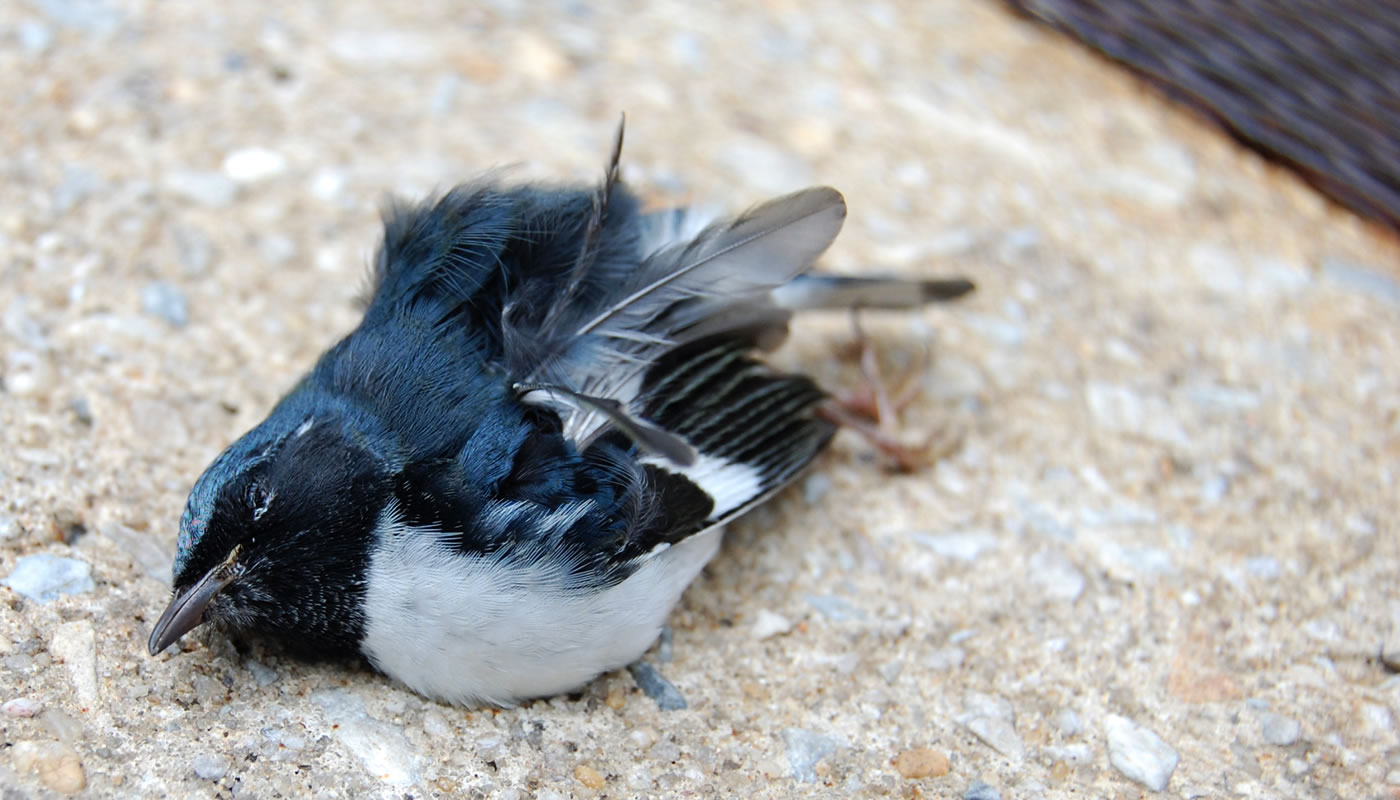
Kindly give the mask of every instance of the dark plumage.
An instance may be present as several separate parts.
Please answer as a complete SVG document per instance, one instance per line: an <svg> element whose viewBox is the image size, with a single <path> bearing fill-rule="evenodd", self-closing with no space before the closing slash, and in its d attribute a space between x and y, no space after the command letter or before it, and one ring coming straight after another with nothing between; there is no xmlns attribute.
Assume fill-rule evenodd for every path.
<svg viewBox="0 0 1400 800"><path fill-rule="evenodd" d="M568 689L600 671L628 663L650 644L671 605L719 544L709 532L787 483L822 450L835 428L814 411L826 397L808 378L774 372L753 355L781 340L793 308L860 304L907 306L968 291L966 282L892 282L801 276L837 234L846 209L834 189L814 189L776 200L735 219L702 227L681 210L647 214L617 180L616 153L602 188L465 185L432 202L389 209L370 296L361 325L328 350L263 423L232 444L197 481L182 520L175 570L176 599L151 636L154 653L203 620L267 636L314 655L359 654L420 691L450 700L501 702Z"/></svg>

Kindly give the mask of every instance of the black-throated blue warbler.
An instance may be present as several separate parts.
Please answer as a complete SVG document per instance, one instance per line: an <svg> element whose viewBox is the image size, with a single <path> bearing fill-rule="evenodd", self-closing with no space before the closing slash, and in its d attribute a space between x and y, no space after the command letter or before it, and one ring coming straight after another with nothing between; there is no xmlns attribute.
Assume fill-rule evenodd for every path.
<svg viewBox="0 0 1400 800"><path fill-rule="evenodd" d="M180 524L172 601L153 629L148 648L156 654L202 622L271 638L296 652L318 656L357 655L420 693L451 702L501 704L567 691L638 658L652 644L681 593L719 548L722 526L790 482L828 443L837 425L821 411L828 398L809 378L772 370L758 355L783 341L792 312L806 308L909 307L970 292L967 280L912 281L816 275L809 270L837 236L847 211L840 193L817 187L769 201L733 218L713 220L685 208L646 213L618 178L621 128L607 174L599 187L504 186L487 181L462 186L433 201L389 209L363 321L327 351L263 422L228 447L196 481Z"/></svg>

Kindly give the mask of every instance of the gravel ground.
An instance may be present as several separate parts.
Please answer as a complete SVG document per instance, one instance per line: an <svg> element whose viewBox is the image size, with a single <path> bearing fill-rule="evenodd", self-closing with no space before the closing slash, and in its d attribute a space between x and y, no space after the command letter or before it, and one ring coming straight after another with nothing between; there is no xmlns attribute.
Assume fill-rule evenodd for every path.
<svg viewBox="0 0 1400 800"><path fill-rule="evenodd" d="M272 5L36 0L0 5L0 94L10 100L0 131L0 576L0 783L7 797L283 797L935 796L971 798L1400 796L1400 685L1378 654L1400 643L1396 472L1400 459L1400 248L1299 183L1071 44L975 0L598 5L320 3L278 10ZM867 323L891 375L914 374L923 390L902 424L961 444L935 466L906 476L887 473L860 438L844 434L801 485L744 519L673 615L673 634L634 669L604 676L576 695L494 712L430 704L365 669L295 663L267 650L192 640L181 654L147 657L144 639L165 602L177 519L191 480L230 439L259 420L318 352L351 326L384 195L417 196L499 166L515 177L595 178L621 109L630 116L624 175L655 203L702 200L739 207L815 181L840 187L853 209L831 268L974 276L982 287L970 303ZM779 358L837 387L859 385L846 319L808 319Z"/></svg>

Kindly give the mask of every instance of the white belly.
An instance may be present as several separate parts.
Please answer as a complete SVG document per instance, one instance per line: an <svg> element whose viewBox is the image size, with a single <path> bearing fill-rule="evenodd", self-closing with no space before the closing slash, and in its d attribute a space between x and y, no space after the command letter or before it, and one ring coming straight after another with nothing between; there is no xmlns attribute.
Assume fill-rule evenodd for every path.
<svg viewBox="0 0 1400 800"><path fill-rule="evenodd" d="M525 568L501 560L448 553L435 533L399 529L398 535L381 536L382 545L371 560L366 599L366 632L361 649L377 668L424 695L450 702L507 705L523 699L557 694L576 688L600 674L634 662L652 645L681 593L719 549L723 530L713 528L654 555L626 580L601 592L569 587L546 560Z"/></svg>

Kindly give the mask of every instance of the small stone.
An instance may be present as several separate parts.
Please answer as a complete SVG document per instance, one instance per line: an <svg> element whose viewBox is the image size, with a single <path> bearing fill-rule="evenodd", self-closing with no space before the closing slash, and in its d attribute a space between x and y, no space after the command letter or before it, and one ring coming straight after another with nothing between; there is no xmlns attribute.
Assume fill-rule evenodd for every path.
<svg viewBox="0 0 1400 800"><path fill-rule="evenodd" d="M202 754L193 758L192 767L195 775L202 779L210 781L219 781L226 775L229 769L229 762L227 758L221 755L213 754Z"/></svg>
<svg viewBox="0 0 1400 800"><path fill-rule="evenodd" d="M811 166L805 159L756 136L743 136L735 139L718 154L717 162L742 182L759 191L777 193L792 191L811 182L812 171Z"/></svg>
<svg viewBox="0 0 1400 800"><path fill-rule="evenodd" d="M976 780L971 783L966 791L963 795L963 800L1002 800L1002 795L997 789L986 783L980 780Z"/></svg>
<svg viewBox="0 0 1400 800"><path fill-rule="evenodd" d="M186 296L178 287L163 281L154 281L144 286L141 292L141 299L143 310L161 318L177 328L183 328L188 322L188 302Z"/></svg>
<svg viewBox="0 0 1400 800"><path fill-rule="evenodd" d="M363 702L352 692L342 689L328 689L314 692L310 698L324 710L327 720L332 723L331 732L350 752L356 756L370 775L387 784L397 787L407 787L417 782L422 759L400 728L373 718L366 712Z"/></svg>
<svg viewBox="0 0 1400 800"><path fill-rule="evenodd" d="M96 671L96 650L95 629L92 620L81 619L59 625L55 632L49 650L67 665L77 701L85 706L91 706L97 702L98 694Z"/></svg>
<svg viewBox="0 0 1400 800"><path fill-rule="evenodd" d="M441 56L437 41L425 33L416 31L385 29L369 30L343 30L329 35L329 51L339 60L351 66L373 68L405 67L437 63Z"/></svg>
<svg viewBox="0 0 1400 800"><path fill-rule="evenodd" d="M10 717L27 718L35 716L42 709L42 705L37 701L23 696L6 701L0 708L0 712Z"/></svg>
<svg viewBox="0 0 1400 800"><path fill-rule="evenodd" d="M38 393L47 388L52 382L53 372L46 358L32 351L26 350L16 350L6 353L3 377L3 388L9 393L15 395L29 395Z"/></svg>
<svg viewBox="0 0 1400 800"><path fill-rule="evenodd" d="M429 708L425 713L423 719L423 728L425 733L436 738L446 739L452 736L453 730L451 725L442 711L436 708Z"/></svg>
<svg viewBox="0 0 1400 800"><path fill-rule="evenodd" d="M48 26L36 21L29 20L19 23L16 30L20 44L26 53L32 56L43 55L51 46L55 37L52 29Z"/></svg>
<svg viewBox="0 0 1400 800"><path fill-rule="evenodd" d="M605 787L605 781L603 776L596 770L588 765L581 764L576 766L573 773L576 780L591 789L600 790Z"/></svg>
<svg viewBox="0 0 1400 800"><path fill-rule="evenodd" d="M660 709L664 711L684 710L688 705L681 692L652 666L645 662L639 661L627 667L638 686L649 697L655 701Z"/></svg>
<svg viewBox="0 0 1400 800"><path fill-rule="evenodd" d="M1084 575L1067 557L1056 551L1047 550L1038 552L1030 558L1030 580L1049 598L1057 600L1072 601L1078 598L1085 588L1086 583Z"/></svg>
<svg viewBox="0 0 1400 800"><path fill-rule="evenodd" d="M519 73L530 79L544 83L554 83L565 77L571 68L568 58L554 42L537 33L531 32L523 32L518 37L512 50Z"/></svg>
<svg viewBox="0 0 1400 800"><path fill-rule="evenodd" d="M17 537L21 532L21 528L17 521L13 516L7 515L0 515L0 541L6 541Z"/></svg>
<svg viewBox="0 0 1400 800"><path fill-rule="evenodd" d="M261 147L247 147L230 152L223 161L222 168L224 175L235 183L248 184L262 181L278 176L287 170L287 161L284 155L274 150Z"/></svg>
<svg viewBox="0 0 1400 800"><path fill-rule="evenodd" d="M45 728L60 742L71 744L81 741L84 735L84 727L80 720L58 709L50 708L44 711L40 718Z"/></svg>
<svg viewBox="0 0 1400 800"><path fill-rule="evenodd" d="M1272 712L1262 712L1258 718L1262 735L1266 742L1278 746L1286 747L1295 743L1301 735L1301 725L1297 720Z"/></svg>
<svg viewBox="0 0 1400 800"><path fill-rule="evenodd" d="M914 533L911 538L920 544L931 549L938 555L969 563L973 562L985 553L996 549L999 544L998 538L987 532L976 531L945 534Z"/></svg>
<svg viewBox="0 0 1400 800"><path fill-rule="evenodd" d="M802 782L813 783L819 779L814 768L820 760L836 752L843 745L833 738L800 728L787 728L782 733L788 759L793 777Z"/></svg>
<svg viewBox="0 0 1400 800"><path fill-rule="evenodd" d="M930 748L918 748L905 751L897 755L893 760L893 764L902 777L909 779L920 779L932 777L942 777L950 771L950 762L947 756L941 752Z"/></svg>
<svg viewBox="0 0 1400 800"><path fill-rule="evenodd" d="M803 490L804 500L809 504L814 505L820 502L832 489L831 479L822 472L814 472L807 477L803 484Z"/></svg>
<svg viewBox="0 0 1400 800"><path fill-rule="evenodd" d="M169 552L158 544L154 536L128 527L116 521L110 521L101 527L101 535L114 543L130 557L133 566L143 574L168 585L171 581L171 558Z"/></svg>
<svg viewBox="0 0 1400 800"><path fill-rule="evenodd" d="M213 244L203 232L195 228L183 225L174 225L171 230L172 239L177 255L187 275L200 276L206 272L214 260L215 252Z"/></svg>
<svg viewBox="0 0 1400 800"><path fill-rule="evenodd" d="M260 688L266 687L277 681L280 676L277 671L255 660L249 660L244 664L253 676L255 681Z"/></svg>
<svg viewBox="0 0 1400 800"><path fill-rule="evenodd" d="M931 670L938 671L947 671L960 666L965 662L966 652L960 647L941 647L929 652L923 661L924 666Z"/></svg>
<svg viewBox="0 0 1400 800"><path fill-rule="evenodd" d="M619 711L626 706L626 693L620 686L615 686L609 689L605 699L605 704L611 709L615 711Z"/></svg>
<svg viewBox="0 0 1400 800"><path fill-rule="evenodd" d="M164 188L173 195L205 207L214 209L225 208L232 204L237 194L237 185L223 174L212 172L188 171L176 171L167 174L163 181Z"/></svg>
<svg viewBox="0 0 1400 800"><path fill-rule="evenodd" d="M864 619L864 613L842 598L829 595L809 595L804 599L823 616L832 621L840 622Z"/></svg>
<svg viewBox="0 0 1400 800"><path fill-rule="evenodd" d="M1168 445L1184 447L1189 444L1189 439L1166 400L1159 396L1140 393L1131 387L1092 381L1086 388L1086 401L1099 426L1107 431L1133 437L1142 437Z"/></svg>
<svg viewBox="0 0 1400 800"><path fill-rule="evenodd" d="M1282 571L1278 561L1274 558L1266 556L1248 558L1245 563L1246 570L1252 577L1263 580L1274 580L1281 576Z"/></svg>
<svg viewBox="0 0 1400 800"><path fill-rule="evenodd" d="M85 198L103 187L103 181L96 173L75 165L67 165L65 169L63 178L55 189L53 197L53 209L60 213L65 213L75 207Z"/></svg>
<svg viewBox="0 0 1400 800"><path fill-rule="evenodd" d="M760 641L779 635L788 633L792 627L792 622L782 615L762 608L757 614L751 629L752 636Z"/></svg>
<svg viewBox="0 0 1400 800"><path fill-rule="evenodd" d="M1077 713L1070 709L1066 708L1058 711L1053 718L1052 723L1062 736L1068 737L1078 735L1083 729L1082 723Z"/></svg>
<svg viewBox="0 0 1400 800"><path fill-rule="evenodd" d="M259 254L269 265L278 266L285 264L295 256L297 251L296 243L291 238L278 234L270 234L260 239L258 245Z"/></svg>
<svg viewBox="0 0 1400 800"><path fill-rule="evenodd" d="M26 598L42 604L48 603L65 594L77 594L93 590L95 585L91 577L91 566L79 560L46 554L35 554L19 559L15 567L3 583Z"/></svg>
<svg viewBox="0 0 1400 800"><path fill-rule="evenodd" d="M348 182L345 172L337 169L323 168L313 175L309 188L310 192L319 199L325 201L335 200L342 194Z"/></svg>
<svg viewBox="0 0 1400 800"><path fill-rule="evenodd" d="M15 741L9 749L11 761L16 771L23 773L35 772L44 786L53 791L63 794L72 794L82 791L86 785L86 776L79 756L71 746L60 742Z"/></svg>
<svg viewBox="0 0 1400 800"><path fill-rule="evenodd" d="M1230 486L1230 479L1224 475L1215 475L1203 482L1200 491L1200 498L1203 505L1211 506L1219 503L1226 495Z"/></svg>
<svg viewBox="0 0 1400 800"><path fill-rule="evenodd" d="M456 98L462 82L461 78L457 74L447 73L438 76L429 94L428 109L430 113L436 116L445 116L451 113L454 107Z"/></svg>
<svg viewBox="0 0 1400 800"><path fill-rule="evenodd" d="M964 700L964 712L956 720L985 743L1000 753L1011 758L1020 758L1024 751L1024 745L1014 726L1014 710L1009 701L1002 697L975 692L968 692Z"/></svg>
<svg viewBox="0 0 1400 800"><path fill-rule="evenodd" d="M1124 776L1154 791L1164 791L1179 760L1177 752L1153 732L1122 716L1110 715L1105 722L1105 728L1110 764Z"/></svg>
<svg viewBox="0 0 1400 800"><path fill-rule="evenodd" d="M1343 287L1364 295L1395 305L1400 305L1400 283L1380 269L1367 265L1360 265L1333 258L1325 258L1322 266L1323 274L1330 280Z"/></svg>

